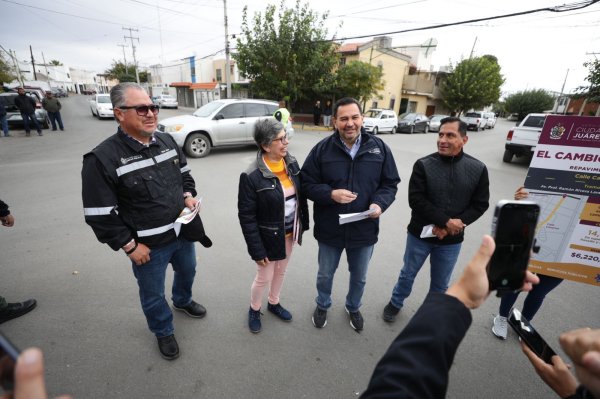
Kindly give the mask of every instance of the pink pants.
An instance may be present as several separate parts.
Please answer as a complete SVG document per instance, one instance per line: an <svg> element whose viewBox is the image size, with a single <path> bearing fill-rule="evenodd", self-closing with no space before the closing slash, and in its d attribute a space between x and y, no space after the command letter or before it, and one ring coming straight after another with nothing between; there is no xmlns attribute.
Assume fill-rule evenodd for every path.
<svg viewBox="0 0 600 399"><path fill-rule="evenodd" d="M274 305L279 303L279 297L284 280L285 274L292 250L293 242L292 237L286 237L286 258L282 260L269 262L266 266L257 266L257 273L255 278L251 287L251 308L256 311L261 308L263 292L266 286L270 284L268 299L269 303Z"/></svg>

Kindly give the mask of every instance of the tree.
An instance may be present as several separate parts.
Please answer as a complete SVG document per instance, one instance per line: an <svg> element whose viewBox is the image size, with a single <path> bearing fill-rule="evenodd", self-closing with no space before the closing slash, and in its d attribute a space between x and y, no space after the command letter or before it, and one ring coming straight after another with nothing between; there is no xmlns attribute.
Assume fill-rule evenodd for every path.
<svg viewBox="0 0 600 399"><path fill-rule="evenodd" d="M504 79L500 72L500 67L495 56L489 55L464 60L457 64L456 66L444 81L441 87L444 100L447 106L452 110L458 113L472 109L477 109L494 103L500 98L500 88L504 82Z"/></svg>
<svg viewBox="0 0 600 399"><path fill-rule="evenodd" d="M57 60L54 59L49 62L49 65L58 66L63 66L63 63Z"/></svg>
<svg viewBox="0 0 600 399"><path fill-rule="evenodd" d="M530 113L539 113L551 109L554 103L554 97L544 90L542 89L535 89L515 93L505 98L505 108L508 113L518 113L518 120L522 120Z"/></svg>
<svg viewBox="0 0 600 399"><path fill-rule="evenodd" d="M580 86L577 90L581 96L583 96L585 99L580 111L580 115L583 110L588 102L600 103L600 60L596 59L596 60L583 63L584 67L588 68L588 74L585 79L589 84L585 86ZM596 113L596 116L600 116L600 106L599 106Z"/></svg>
<svg viewBox="0 0 600 399"><path fill-rule="evenodd" d="M252 81L251 89L255 95L267 98L280 99L286 97L294 104L298 99L309 99L313 92L318 92L329 86L329 76L337 62L335 47L326 38L327 30L324 26L328 13L321 15L309 9L308 4L301 5L300 0L296 1L294 9L285 7L285 0L282 0L277 15L276 5L268 5L263 14L256 12L250 25L246 6L243 11L242 32L236 41L237 50L233 57L237 61L240 72Z"/></svg>
<svg viewBox="0 0 600 399"><path fill-rule="evenodd" d="M9 63L4 57L4 56L1 52L0 54L0 86L1 88L4 83L8 83L11 82L17 78L17 77Z"/></svg>
<svg viewBox="0 0 600 399"><path fill-rule="evenodd" d="M112 79L116 79L120 82L136 82L136 73L135 75L136 67L134 64L128 64L126 65L122 62L113 60L111 67L104 72L108 77ZM148 82L148 73L144 71L140 71L138 74L141 82Z"/></svg>
<svg viewBox="0 0 600 399"><path fill-rule="evenodd" d="M368 63L357 61L352 61L340 67L337 72L336 84L337 88L336 93L340 98L346 96L356 98L359 102L363 103L376 95L378 91L384 89L384 82L382 82L382 70L379 68Z"/></svg>

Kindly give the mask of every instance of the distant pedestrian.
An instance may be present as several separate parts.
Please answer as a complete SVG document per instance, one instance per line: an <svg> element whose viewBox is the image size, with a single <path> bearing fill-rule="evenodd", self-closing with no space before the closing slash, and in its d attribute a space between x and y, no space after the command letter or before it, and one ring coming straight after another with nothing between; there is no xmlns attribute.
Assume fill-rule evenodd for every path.
<svg viewBox="0 0 600 399"><path fill-rule="evenodd" d="M4 103L0 102L0 123L5 137L8 137L9 135L8 125L7 120L7 112Z"/></svg>
<svg viewBox="0 0 600 399"><path fill-rule="evenodd" d="M51 91L46 91L46 97L42 101L42 106L47 112L52 125L52 131L57 131L57 122L60 129L62 132L64 129L63 123L60 112L62 105L58 99L54 97Z"/></svg>
<svg viewBox="0 0 600 399"><path fill-rule="evenodd" d="M36 129L39 136L43 135L40 125L35 116L36 102L34 99L26 95L24 88L17 88L18 95L14 101L14 105L19 109L23 122L26 136L30 136L30 122L32 122Z"/></svg>
<svg viewBox="0 0 600 399"><path fill-rule="evenodd" d="M329 100L327 100L324 108L323 109L323 125L328 129L329 129L331 125L332 107L332 102Z"/></svg>
<svg viewBox="0 0 600 399"><path fill-rule="evenodd" d="M322 112L321 105L320 101L317 100L313 108L313 115L314 125L317 126L319 125L320 119Z"/></svg>

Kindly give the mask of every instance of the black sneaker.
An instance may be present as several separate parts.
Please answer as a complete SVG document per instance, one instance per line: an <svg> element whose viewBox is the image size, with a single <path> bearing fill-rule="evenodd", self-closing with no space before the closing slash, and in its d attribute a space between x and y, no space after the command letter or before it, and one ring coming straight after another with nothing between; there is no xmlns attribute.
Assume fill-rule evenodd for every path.
<svg viewBox="0 0 600 399"><path fill-rule="evenodd" d="M206 314L206 309L201 305L197 303L192 300L188 305L184 306L181 307L174 304L173 303L173 307L177 310L185 312L188 316L195 318L203 318Z"/></svg>
<svg viewBox="0 0 600 399"><path fill-rule="evenodd" d="M400 309L393 305L390 300L390 302L384 307L383 314L383 320L389 323L391 323L395 321L396 317L400 310Z"/></svg>
<svg viewBox="0 0 600 399"><path fill-rule="evenodd" d="M350 318L350 324L353 329L358 332L362 331L363 329L364 321L360 311L352 312L350 312L346 307L346 312L347 312Z"/></svg>
<svg viewBox="0 0 600 399"><path fill-rule="evenodd" d="M13 303L8 303L6 308L0 312L0 323L19 317L29 312L35 308L37 303L35 299L30 299L23 302Z"/></svg>
<svg viewBox="0 0 600 399"><path fill-rule="evenodd" d="M313 314L312 319L313 325L317 328L322 328L326 326L327 322L327 310L325 310L321 309L317 306Z"/></svg>
<svg viewBox="0 0 600 399"><path fill-rule="evenodd" d="M288 322L292 320L292 316L290 312L284 308L279 304L273 305L269 303L268 306L268 310L284 321L288 321Z"/></svg>
<svg viewBox="0 0 600 399"><path fill-rule="evenodd" d="M157 337L159 350L162 357L167 360L173 360L179 357L180 354L178 345L174 335L170 335L165 337Z"/></svg>
<svg viewBox="0 0 600 399"><path fill-rule="evenodd" d="M253 310L250 306L249 311L249 315L248 324L249 328L252 333L259 333L262 329L260 317L261 315L260 309L257 311Z"/></svg>

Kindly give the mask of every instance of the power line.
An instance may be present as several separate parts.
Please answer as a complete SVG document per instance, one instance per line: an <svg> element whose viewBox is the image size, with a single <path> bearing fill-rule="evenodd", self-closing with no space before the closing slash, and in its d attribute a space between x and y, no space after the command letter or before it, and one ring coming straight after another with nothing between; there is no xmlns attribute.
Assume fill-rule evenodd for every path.
<svg viewBox="0 0 600 399"><path fill-rule="evenodd" d="M552 7L541 8L532 10L506 14L490 17L481 18L449 23L402 30L390 32L372 34L348 37L340 38L339 39L323 40L324 41L343 41L352 39L367 38L375 36L380 36L411 32L435 29L484 21L506 18L530 14L544 11L555 12L564 12L576 10L584 8L596 3L600 0L587 0L589 1L584 1Z"/></svg>

